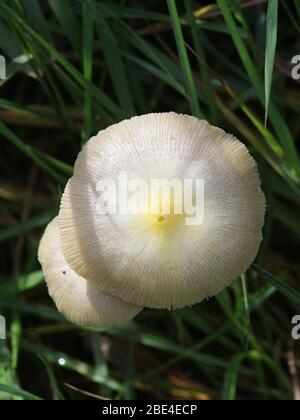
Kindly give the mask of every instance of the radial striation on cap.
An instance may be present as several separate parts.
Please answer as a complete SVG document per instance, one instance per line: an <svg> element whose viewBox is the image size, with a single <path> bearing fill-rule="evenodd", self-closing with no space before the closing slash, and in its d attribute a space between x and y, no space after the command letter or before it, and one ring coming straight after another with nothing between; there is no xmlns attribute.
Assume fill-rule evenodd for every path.
<svg viewBox="0 0 300 420"><path fill-rule="evenodd" d="M78 275L68 266L62 253L61 242L57 218L55 218L47 227L40 243L38 255L39 260L42 266L49 293L61 313L72 322L84 326L96 327L100 328L122 323L129 320L139 313L142 308L128 304L100 290L91 283Z"/></svg>
<svg viewBox="0 0 300 420"><path fill-rule="evenodd" d="M261 242L265 211L265 199L260 187L260 181L256 164L245 146L233 136L194 117L173 113L161 113L144 115L127 120L103 130L86 144L76 161L74 175L68 183L62 198L60 212L58 218L64 255L71 268L99 288L133 305L157 308L178 308L194 304L220 292L239 276L246 271L255 258ZM117 182L120 172L125 171L129 179L141 178L148 181L154 178L171 180L200 179L204 181L203 221L198 225L186 225L186 214L162 214L155 218L151 215L142 216L131 214L100 214L97 207L99 197L98 182L104 179L112 179Z"/></svg>

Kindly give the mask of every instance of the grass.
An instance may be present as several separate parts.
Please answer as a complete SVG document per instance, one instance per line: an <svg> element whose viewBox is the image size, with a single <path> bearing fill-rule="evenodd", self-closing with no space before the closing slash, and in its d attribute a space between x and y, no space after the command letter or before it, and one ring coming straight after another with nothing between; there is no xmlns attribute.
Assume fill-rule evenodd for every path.
<svg viewBox="0 0 300 420"><path fill-rule="evenodd" d="M142 5L130 0L77 1L37 0L2 1L0 5L0 53L7 59L7 78L0 81L0 224L0 313L7 318L8 339L0 342L0 399L87 399L101 397L116 399L182 398L240 400L292 399L299 394L299 378L290 363L300 370L299 343L291 339L292 317L300 312L300 161L299 157L300 111L299 83L291 78L290 61L299 51L300 8L298 2L218 0L214 2L165 1L149 0ZM99 330L83 329L69 323L57 312L48 296L37 259L37 248L43 229L58 209L60 197L82 144L93 134L110 124L136 114L170 110L193 114L225 129L245 142L258 164L268 205L263 244L256 262L245 275L217 297L194 307L172 312L145 310L133 321L125 326Z"/></svg>

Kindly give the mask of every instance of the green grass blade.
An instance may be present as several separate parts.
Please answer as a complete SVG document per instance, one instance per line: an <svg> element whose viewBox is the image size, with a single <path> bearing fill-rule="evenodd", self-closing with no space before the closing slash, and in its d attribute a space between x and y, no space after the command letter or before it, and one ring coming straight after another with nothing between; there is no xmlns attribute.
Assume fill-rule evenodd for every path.
<svg viewBox="0 0 300 420"><path fill-rule="evenodd" d="M1 229L0 234L0 243L4 241L12 238L20 234L39 227L44 227L55 215L57 211L51 210L38 215L31 218L26 221L13 224L8 226Z"/></svg>
<svg viewBox="0 0 300 420"><path fill-rule="evenodd" d="M62 28L78 56L79 57L81 56L82 46L80 25L75 14L74 6L74 2L67 0L48 0L48 2L53 11L60 23Z"/></svg>
<svg viewBox="0 0 300 420"><path fill-rule="evenodd" d="M11 361L12 369L16 370L17 369L20 350L20 340L22 328L22 324L21 317L18 311L14 310L12 315L12 319L10 325L11 347Z"/></svg>
<svg viewBox="0 0 300 420"><path fill-rule="evenodd" d="M88 2L84 2L82 6L83 24L83 71L84 77L86 81L90 82L92 81L93 63L93 47L94 25L94 19L89 6ZM84 142L89 139L91 134L92 118L92 96L90 91L85 89L84 100L84 126L82 136Z"/></svg>
<svg viewBox="0 0 300 420"><path fill-rule="evenodd" d="M124 65L116 37L109 25L102 17L98 15L97 20L97 28L99 37L109 73L110 77L120 105L128 117L129 116L134 116L136 112L130 89L126 68Z"/></svg>
<svg viewBox="0 0 300 420"><path fill-rule="evenodd" d="M0 46L2 50L2 52L5 52L6 56L12 58L14 58L21 55L21 51L22 52L18 43L14 37L10 29L4 22L0 21ZM3 80L0 81L3 82Z"/></svg>
<svg viewBox="0 0 300 420"><path fill-rule="evenodd" d="M42 271L38 271L20 276L16 279L3 282L0 283L0 298L12 297L20 293L23 293L37 286L42 283L44 277Z"/></svg>
<svg viewBox="0 0 300 420"><path fill-rule="evenodd" d="M148 347L157 349L181 355L180 354L190 350L183 346L179 345L171 340L165 338L159 335L137 331L127 330L124 328L112 327L103 329L103 332L109 333L113 335L117 335L127 337L135 342L139 342ZM199 353L193 353L189 354L191 359L199 363L205 363L209 365L213 365L222 368L226 367L226 361L219 357L213 356L209 354Z"/></svg>
<svg viewBox="0 0 300 420"><path fill-rule="evenodd" d="M300 5L298 0L294 0L294 4L296 11L299 22L300 20Z"/></svg>
<svg viewBox="0 0 300 420"><path fill-rule="evenodd" d="M125 54L126 58L139 66L144 70L159 80L161 80L166 84L170 86L176 91L182 95L185 95L185 90L183 85L178 82L172 77L169 76L167 72L160 68L145 60L139 58L130 54Z"/></svg>
<svg viewBox="0 0 300 420"><path fill-rule="evenodd" d="M172 86L178 91L185 95L185 89L180 79L182 79L180 69L178 65L174 63L171 59L158 49L138 35L128 26L124 25L122 33L126 40L136 47L139 51L158 66L165 75L163 80L167 82ZM139 57L135 57L134 60L139 63Z"/></svg>
<svg viewBox="0 0 300 420"><path fill-rule="evenodd" d="M168 0L168 6L171 19L178 52L180 60L181 67L184 77L187 96L188 102L189 100L191 110L194 115L199 118L204 118L203 114L200 109L198 98L192 73L186 48L180 23L177 9L175 0Z"/></svg>
<svg viewBox="0 0 300 420"><path fill-rule="evenodd" d="M49 55L58 62L63 69L70 74L79 85L91 92L92 96L100 102L103 107L113 115L119 119L124 116L124 112L103 92L93 84L86 81L81 73L51 44L48 42L28 25L25 21L6 4L0 4L0 13L9 19L13 19L15 23L18 23L23 30L36 42L44 49L45 54Z"/></svg>
<svg viewBox="0 0 300 420"><path fill-rule="evenodd" d="M39 354L39 358L45 367L46 372L49 379L49 383L51 387L54 401L55 400L65 400L65 399L60 389L57 378L56 378L54 370L50 364L40 355Z"/></svg>
<svg viewBox="0 0 300 420"><path fill-rule="evenodd" d="M232 401L236 399L236 392L238 375L238 371L241 363L242 363L243 359L248 357L248 352L244 353L240 353L236 354L232 360L230 361L228 369L226 375L223 388L223 400L228 401Z"/></svg>
<svg viewBox="0 0 300 420"><path fill-rule="evenodd" d="M241 59L246 69L250 79L254 87L260 98L263 98L263 94L264 95L261 81L254 66L250 56L241 37L231 12L227 1L221 0L217 0L217 2L226 22L228 27Z"/></svg>
<svg viewBox="0 0 300 420"><path fill-rule="evenodd" d="M26 144L24 144L22 140L7 127L4 123L0 121L0 133L5 137L11 141L19 150L35 162L39 166L47 172L48 172L58 181L64 184L65 180L58 172L53 169L53 167L49 166L46 162L42 157L42 154L39 150L38 152L32 147Z"/></svg>
<svg viewBox="0 0 300 420"><path fill-rule="evenodd" d="M26 303L16 299L8 298L4 299L0 298L0 307L7 308L11 308L25 313L30 314L38 318L59 322L67 323L63 316L59 314L57 310L49 306L44 305L40 304L34 304L31 302Z"/></svg>
<svg viewBox="0 0 300 420"><path fill-rule="evenodd" d="M38 401L36 400L41 400L43 399L39 397L22 389L15 386L8 385L0 383L0 391L11 395L12 396L17 396L22 398L25 400L33 400Z"/></svg>
<svg viewBox="0 0 300 420"><path fill-rule="evenodd" d="M279 200L275 199L273 202L272 210L273 212L273 216L294 233L298 235L299 238L300 236L300 214L299 207L297 208L292 207L290 204L287 205Z"/></svg>
<svg viewBox="0 0 300 420"><path fill-rule="evenodd" d="M272 81L276 51L277 39L278 13L278 0L272 0L268 2L266 37L265 65L265 124L266 126L268 116L270 95L271 91Z"/></svg>
<svg viewBox="0 0 300 420"><path fill-rule="evenodd" d="M87 378L93 382L103 385L115 391L119 391L123 389L123 386L119 382L108 377L102 373L99 369L95 369L90 365L72 357L62 352L51 349L36 342L34 343L26 339L22 339L21 342L22 347L28 351L41 356L49 363L57 365L59 360L62 359L64 360L64 364L59 366L63 367L61 368L72 370L77 373Z"/></svg>
<svg viewBox="0 0 300 420"><path fill-rule="evenodd" d="M273 275L264 270L258 266L254 264L253 263L252 267L257 273L261 275L261 277L268 281L269 282L281 293L286 296L289 300L295 304L300 307L300 293L290 287L277 278Z"/></svg>
<svg viewBox="0 0 300 420"><path fill-rule="evenodd" d="M200 72L203 80L204 94L206 98L210 111L211 123L216 124L217 122L218 111L213 96L213 90L207 65L206 60L206 55L202 43L203 35L200 28L197 25L193 14L192 5L189 0L184 0L185 6L187 11L187 15L191 26L191 32L198 60Z"/></svg>
<svg viewBox="0 0 300 420"><path fill-rule="evenodd" d="M256 69L235 22L227 2L222 0L217 0L218 5L222 13L227 24L239 55L254 88L262 104L265 105L264 86ZM284 147L286 153L292 170L300 177L300 159L292 136L288 127L280 113L270 100L269 109L269 113L272 124L276 132L278 138Z"/></svg>
<svg viewBox="0 0 300 420"><path fill-rule="evenodd" d="M23 6L25 11L36 30L48 40L48 41L53 42L51 34L49 30L49 26L47 24L41 4L38 0L23 0L22 3Z"/></svg>

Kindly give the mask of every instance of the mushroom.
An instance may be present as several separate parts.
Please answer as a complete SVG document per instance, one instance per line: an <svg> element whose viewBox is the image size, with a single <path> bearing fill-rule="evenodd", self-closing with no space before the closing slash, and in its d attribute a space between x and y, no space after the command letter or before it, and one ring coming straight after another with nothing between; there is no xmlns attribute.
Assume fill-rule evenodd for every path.
<svg viewBox="0 0 300 420"><path fill-rule="evenodd" d="M112 125L95 136L84 147L75 163L74 176L69 180L63 195L58 219L63 254L70 268L96 287L116 297L132 305L154 308L179 308L197 303L220 292L249 268L256 256L261 242L265 211L265 199L260 187L260 181L256 164L245 146L233 136L195 117L170 112L143 115ZM99 198L99 182L108 179L118 182L120 171L124 171L130 180L142 179L148 184L153 178L173 180L200 179L204 181L203 221L196 225L186 224L187 213L178 214L175 210L177 198L171 195L169 201L171 212L165 213L159 205L159 213L150 212L143 214L99 212L97 205Z"/></svg>
<svg viewBox="0 0 300 420"><path fill-rule="evenodd" d="M56 217L49 223L41 240L39 248L38 257L43 269L50 296L52 297L58 309L66 318L75 323L80 325L94 327L104 327L108 326L129 320L139 313L142 308L122 302L121 300L102 291L78 275L70 268L65 260L61 247L61 242L57 219Z"/></svg>

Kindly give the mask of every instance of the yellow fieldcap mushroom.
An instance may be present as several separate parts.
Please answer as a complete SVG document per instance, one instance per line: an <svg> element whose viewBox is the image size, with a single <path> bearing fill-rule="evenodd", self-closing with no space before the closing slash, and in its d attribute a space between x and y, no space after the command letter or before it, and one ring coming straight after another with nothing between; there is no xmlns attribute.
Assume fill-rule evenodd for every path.
<svg viewBox="0 0 300 420"><path fill-rule="evenodd" d="M141 308L128 304L113 296L101 291L95 286L76 274L67 264L62 253L60 235L57 221L57 217L49 223L41 240L39 248L38 257L43 269L48 288L49 294L53 299L58 309L66 318L75 323L80 325L94 327L104 327L123 322L128 321L140 312Z"/></svg>
<svg viewBox="0 0 300 420"><path fill-rule="evenodd" d="M256 164L245 146L233 136L195 117L170 112L145 115L131 118L102 130L85 145L75 164L74 175L69 181L63 195L58 219L64 256L72 269L97 287L133 305L157 308L178 308L197 303L220 292L249 268L256 256L261 242L265 211L265 199L260 187L260 181ZM203 216L199 224L187 224L187 212L179 214L173 210L178 204L174 195L169 196L171 212L165 213L161 208L159 213L134 214L129 212L106 213L99 212L99 182L109 179L119 182L121 170L130 180L142 179L147 183L154 179L184 180L203 180ZM105 203L108 209L112 204L108 198L109 203Z"/></svg>

